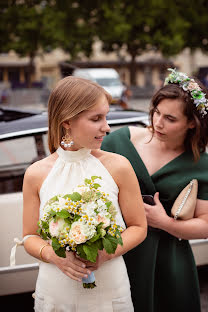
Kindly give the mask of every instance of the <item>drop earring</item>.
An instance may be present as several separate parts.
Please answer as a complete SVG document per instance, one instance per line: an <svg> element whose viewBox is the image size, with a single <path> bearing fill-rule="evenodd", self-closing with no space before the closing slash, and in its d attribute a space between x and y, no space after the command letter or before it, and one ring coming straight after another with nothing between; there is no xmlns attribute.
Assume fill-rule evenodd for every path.
<svg viewBox="0 0 208 312"><path fill-rule="evenodd" d="M62 137L61 144L63 147L68 148L70 148L73 144L74 146L74 143L72 139L69 134L69 130L67 128L66 130L66 134Z"/></svg>

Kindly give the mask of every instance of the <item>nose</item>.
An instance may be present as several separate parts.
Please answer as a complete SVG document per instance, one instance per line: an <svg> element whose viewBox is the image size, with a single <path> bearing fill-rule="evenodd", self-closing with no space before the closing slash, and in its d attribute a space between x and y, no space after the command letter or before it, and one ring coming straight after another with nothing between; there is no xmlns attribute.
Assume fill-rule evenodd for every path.
<svg viewBox="0 0 208 312"><path fill-rule="evenodd" d="M158 116L154 118L154 125L157 129L158 128L162 129L163 127L163 120L162 116Z"/></svg>
<svg viewBox="0 0 208 312"><path fill-rule="evenodd" d="M102 131L105 132L110 132L110 126L108 124L106 119L105 119L103 124L102 127Z"/></svg>

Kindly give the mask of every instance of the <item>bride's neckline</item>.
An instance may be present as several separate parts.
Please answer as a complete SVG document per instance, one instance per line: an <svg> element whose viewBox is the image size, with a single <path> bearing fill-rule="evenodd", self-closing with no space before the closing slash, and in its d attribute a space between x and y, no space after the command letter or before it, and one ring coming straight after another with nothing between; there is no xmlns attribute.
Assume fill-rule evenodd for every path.
<svg viewBox="0 0 208 312"><path fill-rule="evenodd" d="M86 148L82 148L76 151L63 150L60 146L56 151L59 156L62 160L70 162L74 162L82 160L86 158L90 155L91 151L91 150Z"/></svg>

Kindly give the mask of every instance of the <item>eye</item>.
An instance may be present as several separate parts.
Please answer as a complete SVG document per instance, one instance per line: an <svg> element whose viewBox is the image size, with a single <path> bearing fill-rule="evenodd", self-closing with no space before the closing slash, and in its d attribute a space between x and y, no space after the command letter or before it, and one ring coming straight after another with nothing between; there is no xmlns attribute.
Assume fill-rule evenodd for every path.
<svg viewBox="0 0 208 312"><path fill-rule="evenodd" d="M93 121L95 122L100 120L102 118L99 116L95 116L97 117L93 117L92 120Z"/></svg>
<svg viewBox="0 0 208 312"><path fill-rule="evenodd" d="M167 116L167 120L171 122L175 122L175 119L172 118Z"/></svg>

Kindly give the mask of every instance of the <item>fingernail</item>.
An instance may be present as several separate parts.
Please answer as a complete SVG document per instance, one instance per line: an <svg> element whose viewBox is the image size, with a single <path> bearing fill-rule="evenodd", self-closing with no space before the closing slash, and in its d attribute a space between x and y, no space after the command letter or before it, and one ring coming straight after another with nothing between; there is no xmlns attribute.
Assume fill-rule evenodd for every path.
<svg viewBox="0 0 208 312"><path fill-rule="evenodd" d="M85 278L88 278L88 275L84 275Z"/></svg>
<svg viewBox="0 0 208 312"><path fill-rule="evenodd" d="M88 270L87 272L89 276L91 273L92 272Z"/></svg>
<svg viewBox="0 0 208 312"><path fill-rule="evenodd" d="M85 268L87 266L84 264L82 264L82 267Z"/></svg>

